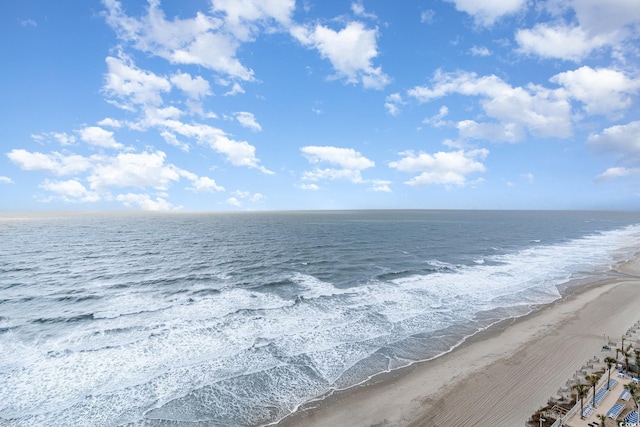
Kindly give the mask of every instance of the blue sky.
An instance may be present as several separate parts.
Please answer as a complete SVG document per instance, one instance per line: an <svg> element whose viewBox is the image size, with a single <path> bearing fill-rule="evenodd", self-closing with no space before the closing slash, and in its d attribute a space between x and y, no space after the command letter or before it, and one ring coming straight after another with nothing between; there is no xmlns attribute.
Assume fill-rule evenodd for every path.
<svg viewBox="0 0 640 427"><path fill-rule="evenodd" d="M491 209L640 209L640 8L637 0L505 0L363 1L275 0L148 1L82 0L60 2L25 0L0 3L2 123L0 127L0 210L238 210L436 208Z"/></svg>

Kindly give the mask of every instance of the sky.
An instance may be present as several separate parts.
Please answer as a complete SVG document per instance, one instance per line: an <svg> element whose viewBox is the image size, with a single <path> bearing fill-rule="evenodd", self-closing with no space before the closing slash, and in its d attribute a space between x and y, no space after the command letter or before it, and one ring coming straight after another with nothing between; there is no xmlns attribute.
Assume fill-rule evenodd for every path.
<svg viewBox="0 0 640 427"><path fill-rule="evenodd" d="M69 0L0 1L0 210L171 210L194 211L348 209L591 209L640 210L640 0L402 0L325 1L321 0Z"/></svg>

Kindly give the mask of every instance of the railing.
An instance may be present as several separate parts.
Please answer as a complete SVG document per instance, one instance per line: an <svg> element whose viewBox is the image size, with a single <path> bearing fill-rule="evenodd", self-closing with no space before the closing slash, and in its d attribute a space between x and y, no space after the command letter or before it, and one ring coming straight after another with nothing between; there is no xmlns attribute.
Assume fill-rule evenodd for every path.
<svg viewBox="0 0 640 427"><path fill-rule="evenodd" d="M559 427L563 425L577 413L580 411L580 402L581 401L577 400L576 404L562 417L556 420L552 425L552 427ZM596 390L598 389L608 381L608 376L604 374L599 381L596 386ZM588 403L593 396L593 387L591 387L588 393L584 398L583 402Z"/></svg>

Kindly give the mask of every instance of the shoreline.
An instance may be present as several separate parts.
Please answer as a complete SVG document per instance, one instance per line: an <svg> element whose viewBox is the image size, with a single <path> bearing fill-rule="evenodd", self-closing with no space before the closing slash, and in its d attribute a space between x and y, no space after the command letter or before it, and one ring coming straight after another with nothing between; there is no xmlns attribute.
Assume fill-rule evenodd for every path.
<svg viewBox="0 0 640 427"><path fill-rule="evenodd" d="M280 427L301 425L310 426L409 426L413 427L491 425L523 426L527 419L546 402L592 356L605 357L601 350L605 334L615 340L640 318L640 253L633 258L619 264L611 271L616 275L589 284L566 288L561 298L522 317L504 320L472 335L450 352L436 358L377 375L363 383L345 390L335 391L326 397L305 403L293 413L276 423Z"/></svg>

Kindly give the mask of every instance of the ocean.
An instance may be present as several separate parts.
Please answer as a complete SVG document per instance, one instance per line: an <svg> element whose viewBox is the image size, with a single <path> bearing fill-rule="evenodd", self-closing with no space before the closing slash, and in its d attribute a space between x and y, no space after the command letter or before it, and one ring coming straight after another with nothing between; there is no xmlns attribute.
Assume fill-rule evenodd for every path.
<svg viewBox="0 0 640 427"><path fill-rule="evenodd" d="M470 336L502 320L522 316L559 298L568 285L581 286L615 274L610 267L640 251L640 214L626 212L470 211L325 211L256 213L138 213L132 212L0 213L0 424L14 426L258 426L276 422L306 402L358 384L376 375L449 352Z"/></svg>

